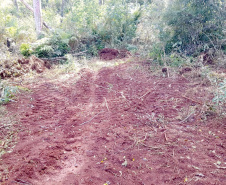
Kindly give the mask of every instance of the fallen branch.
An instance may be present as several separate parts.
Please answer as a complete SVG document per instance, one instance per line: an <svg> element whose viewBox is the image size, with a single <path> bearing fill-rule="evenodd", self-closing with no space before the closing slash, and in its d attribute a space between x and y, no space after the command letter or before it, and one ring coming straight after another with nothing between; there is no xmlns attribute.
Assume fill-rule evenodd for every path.
<svg viewBox="0 0 226 185"><path fill-rule="evenodd" d="M222 167L214 163L217 168L220 169L226 169L226 167L223 167L222 165Z"/></svg>
<svg viewBox="0 0 226 185"><path fill-rule="evenodd" d="M197 103L202 105L204 103L201 103L191 98L185 96L181 96L184 98Z"/></svg>
<svg viewBox="0 0 226 185"><path fill-rule="evenodd" d="M149 91L145 93L145 94L140 97L140 99L141 99L151 92L150 89Z"/></svg>
<svg viewBox="0 0 226 185"><path fill-rule="evenodd" d="M109 112L109 109L106 98L104 96L106 106Z"/></svg>
<svg viewBox="0 0 226 185"><path fill-rule="evenodd" d="M65 57L56 57L52 58L41 58L39 59L46 60L52 60L50 61L59 60L67 60L67 58Z"/></svg>
<svg viewBox="0 0 226 185"><path fill-rule="evenodd" d="M91 121L97 116L101 113L104 111L102 111L100 112L93 117L89 120L85 122L80 124L81 125L83 125Z"/></svg>
<svg viewBox="0 0 226 185"><path fill-rule="evenodd" d="M126 98L123 93L123 92L124 91L120 92L121 95L125 100Z"/></svg>
<svg viewBox="0 0 226 185"><path fill-rule="evenodd" d="M168 140L166 134L167 133L164 133L164 137L167 142Z"/></svg>
<svg viewBox="0 0 226 185"><path fill-rule="evenodd" d="M73 56L77 56L82 55L88 51L86 50L78 53L70 54Z"/></svg>
<svg viewBox="0 0 226 185"><path fill-rule="evenodd" d="M179 122L180 123L182 123L185 122L189 117L190 119L190 115L191 117L194 113L193 111L192 113L188 115L185 119Z"/></svg>
<svg viewBox="0 0 226 185"><path fill-rule="evenodd" d="M28 182L20 179L15 179L17 180L13 181L20 184L30 185L32 184Z"/></svg>
<svg viewBox="0 0 226 185"><path fill-rule="evenodd" d="M161 147L155 147L147 146L147 145L143 143L139 143L142 145L149 148L151 150L158 150L163 148Z"/></svg>

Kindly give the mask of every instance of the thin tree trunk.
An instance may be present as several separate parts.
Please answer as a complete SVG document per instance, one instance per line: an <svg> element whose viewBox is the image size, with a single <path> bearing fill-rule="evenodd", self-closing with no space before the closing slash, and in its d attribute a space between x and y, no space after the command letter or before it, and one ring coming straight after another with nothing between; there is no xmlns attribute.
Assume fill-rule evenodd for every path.
<svg viewBox="0 0 226 185"><path fill-rule="evenodd" d="M99 0L99 5L104 5L104 0Z"/></svg>
<svg viewBox="0 0 226 185"><path fill-rule="evenodd" d="M64 0L62 0L61 11L61 17L64 17L64 10L66 1Z"/></svg>
<svg viewBox="0 0 226 185"><path fill-rule="evenodd" d="M27 3L23 0L19 0L33 13L34 13L34 11L32 7ZM52 30L53 29L49 26L43 21L43 23L42 24L48 29Z"/></svg>
<svg viewBox="0 0 226 185"><path fill-rule="evenodd" d="M19 11L17 0L13 0L13 2L18 12L18 9Z"/></svg>
<svg viewBox="0 0 226 185"><path fill-rule="evenodd" d="M17 0L13 0L13 3L16 9L16 12L15 13L18 18L19 18L19 9Z"/></svg>
<svg viewBox="0 0 226 185"><path fill-rule="evenodd" d="M41 6L41 1L39 0L33 0L33 7L34 13L35 23L37 35L38 38L41 34L42 28L42 21Z"/></svg>
<svg viewBox="0 0 226 185"><path fill-rule="evenodd" d="M30 11L34 12L33 8L25 1L24 0L20 0Z"/></svg>

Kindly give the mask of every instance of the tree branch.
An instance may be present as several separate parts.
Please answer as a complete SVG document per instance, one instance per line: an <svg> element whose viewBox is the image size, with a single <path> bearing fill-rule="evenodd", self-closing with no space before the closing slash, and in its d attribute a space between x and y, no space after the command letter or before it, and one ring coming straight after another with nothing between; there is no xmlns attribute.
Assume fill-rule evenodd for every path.
<svg viewBox="0 0 226 185"><path fill-rule="evenodd" d="M23 0L20 0L26 7L27 8L33 13L34 10L33 9L28 3Z"/></svg>
<svg viewBox="0 0 226 185"><path fill-rule="evenodd" d="M25 1L24 0L20 0L26 7L27 8L33 13L34 13L34 9ZM52 28L46 24L47 23L43 21L42 23L43 25L44 26L48 29L52 30Z"/></svg>

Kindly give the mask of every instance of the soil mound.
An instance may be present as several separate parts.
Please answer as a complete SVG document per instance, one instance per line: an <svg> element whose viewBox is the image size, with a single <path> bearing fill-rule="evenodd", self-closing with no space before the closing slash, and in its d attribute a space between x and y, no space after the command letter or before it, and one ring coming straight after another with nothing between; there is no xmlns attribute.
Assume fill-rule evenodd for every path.
<svg viewBox="0 0 226 185"><path fill-rule="evenodd" d="M105 48L99 51L99 56L101 60L107 60L120 59L128 57L130 54L128 50L118 50L109 48Z"/></svg>
<svg viewBox="0 0 226 185"><path fill-rule="evenodd" d="M204 64L205 65L213 65L214 63L213 58L211 54L207 52L204 52L200 54L198 58L200 62Z"/></svg>
<svg viewBox="0 0 226 185"><path fill-rule="evenodd" d="M24 58L13 61L7 60L0 62L0 75L1 79L9 78L14 77L18 77L32 70L32 71L36 71L38 73L42 73L47 67L48 69L51 67L49 63L45 59L45 61L38 58L34 56L29 57L31 58L26 59Z"/></svg>

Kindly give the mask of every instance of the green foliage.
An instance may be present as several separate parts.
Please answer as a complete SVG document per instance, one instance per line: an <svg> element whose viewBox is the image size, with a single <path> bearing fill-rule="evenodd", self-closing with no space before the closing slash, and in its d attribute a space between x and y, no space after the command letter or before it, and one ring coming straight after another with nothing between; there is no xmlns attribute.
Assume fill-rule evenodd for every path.
<svg viewBox="0 0 226 185"><path fill-rule="evenodd" d="M223 81L219 83L217 88L215 92L215 97L213 98L213 102L216 103L217 106L224 106L226 103L226 79L223 80Z"/></svg>
<svg viewBox="0 0 226 185"><path fill-rule="evenodd" d="M51 46L47 45L41 45L36 48L35 49L34 54L41 58L46 58L44 57L48 58L53 56L54 50Z"/></svg>
<svg viewBox="0 0 226 185"><path fill-rule="evenodd" d="M23 12L22 10L18 12L14 6L9 2L11 1L5 1L0 3L0 17L1 17L0 22L0 42L4 43L6 42L6 38L9 38L13 40L19 45L24 42L30 42L34 41L34 39L35 31L32 23L32 19L29 18L25 12L27 12L27 10ZM6 4L4 7L4 2ZM22 14L26 14L26 16L24 15Z"/></svg>
<svg viewBox="0 0 226 185"><path fill-rule="evenodd" d="M225 115L226 97L226 81L225 76L219 73L212 71L211 70L208 66L203 66L202 69L202 75L203 79L207 78L211 83L212 87L212 91L214 95L214 97L212 100L213 104L214 102L213 108L219 112L217 113L223 114Z"/></svg>
<svg viewBox="0 0 226 185"><path fill-rule="evenodd" d="M174 67L180 67L186 64L187 62L188 61L184 59L186 58L182 58L179 54L175 53L172 53L170 56L168 61L167 62L168 65Z"/></svg>
<svg viewBox="0 0 226 185"><path fill-rule="evenodd" d="M53 33L49 38L45 38L40 41L34 46L34 50L33 54L34 54L41 58L45 58L56 57L63 56L69 51L68 40L69 39L63 39L62 35L61 35L57 33Z"/></svg>
<svg viewBox="0 0 226 185"><path fill-rule="evenodd" d="M8 27L7 29L6 27L6 32L9 36L10 37L12 38L13 36L14 38L17 32L17 28L15 27Z"/></svg>
<svg viewBox="0 0 226 185"><path fill-rule="evenodd" d="M12 100L17 92L18 90L17 88L12 86L4 85L0 82L0 104L5 104L11 101L12 101Z"/></svg>
<svg viewBox="0 0 226 185"><path fill-rule="evenodd" d="M99 28L101 28L100 31L103 35L103 33L107 34L111 45L121 46L125 46L125 43L130 43L132 39L136 36L136 31L137 25L139 22L139 18L141 15L141 10L134 7L129 7L129 5L121 1L110 1L106 9L105 22L104 26Z"/></svg>
<svg viewBox="0 0 226 185"><path fill-rule="evenodd" d="M20 50L21 54L25 56L26 57L30 56L32 53L32 51L30 45L26 43L22 43L20 47Z"/></svg>
<svg viewBox="0 0 226 185"><path fill-rule="evenodd" d="M76 1L70 12L66 15L62 23L62 29L66 30L78 39L79 43L75 49L74 47L74 52L88 51L86 53L93 56L97 55L99 50L105 47L118 47L125 48L132 40L136 35L136 29L139 22L139 18L141 14L140 10L133 7L129 7L127 3L117 0L111 0L100 6L98 1Z"/></svg>
<svg viewBox="0 0 226 185"><path fill-rule="evenodd" d="M156 45L153 46L151 52L150 50L149 57L151 58L160 65L161 65L165 64L163 62L164 50L161 46L156 44Z"/></svg>
<svg viewBox="0 0 226 185"><path fill-rule="evenodd" d="M127 44L126 49L132 53L135 53L138 49L136 45L131 44Z"/></svg>
<svg viewBox="0 0 226 185"><path fill-rule="evenodd" d="M167 62L173 65L180 66L182 61L176 57L172 57L171 53L182 55L194 55L198 56L200 52L205 51L212 48L216 51L221 50L226 51L225 32L225 25L226 13L223 0L175 0L169 1L147 0L109 0L100 2L99 0L76 0L72 1L68 0L63 1L59 0L42 0L42 11L43 19L51 29L47 29L43 26L43 38L44 42L37 41L35 46L31 48L38 57L52 57L63 56L68 52L75 53L82 52L92 56L96 56L99 50L105 47L121 49L127 49L133 52L137 52L152 58L161 65ZM36 39L33 15L19 0L18 5L19 10L13 5L13 1L3 1L4 6L0 6L0 42L6 42L6 38L12 38L18 46L23 43L33 43ZM26 56L30 56L30 49L23 46L20 52ZM76 38L74 41L70 38ZM64 6L61 5L64 1Z"/></svg>
<svg viewBox="0 0 226 185"><path fill-rule="evenodd" d="M197 51L199 52L207 50L210 48L221 49L218 41L224 38L223 28L226 15L224 11L224 6L222 0L175 0L171 3L170 3L164 16L164 20L168 26L172 36L166 43L166 54L172 51L183 52L189 54L193 54Z"/></svg>

